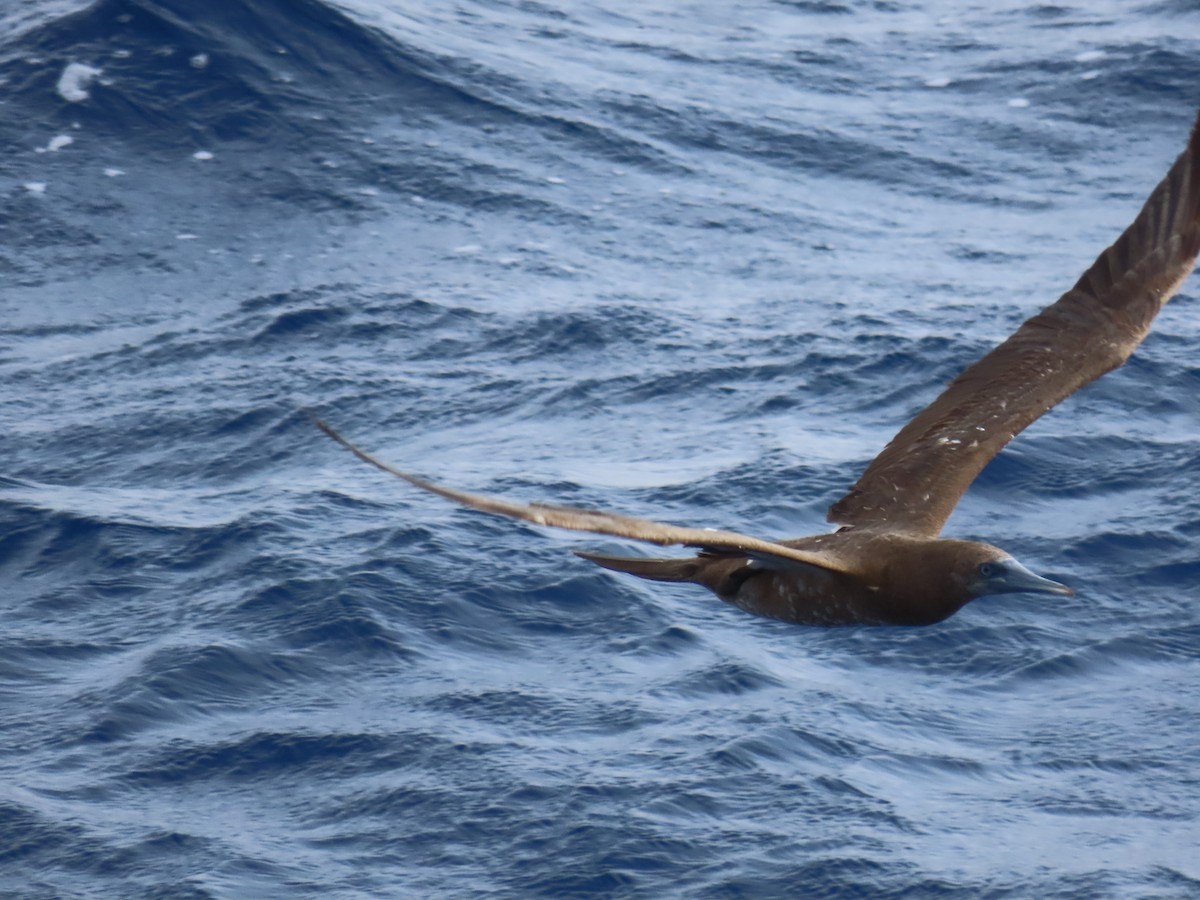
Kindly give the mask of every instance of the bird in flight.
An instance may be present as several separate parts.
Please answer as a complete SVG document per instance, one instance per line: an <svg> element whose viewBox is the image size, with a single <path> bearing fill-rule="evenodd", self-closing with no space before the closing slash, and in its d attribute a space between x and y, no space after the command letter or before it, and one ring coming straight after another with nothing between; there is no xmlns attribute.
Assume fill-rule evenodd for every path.
<svg viewBox="0 0 1200 900"><path fill-rule="evenodd" d="M475 509L542 525L696 549L693 557L658 559L575 552L602 567L656 581L697 583L745 611L790 622L813 625L925 625L940 622L979 596L1016 592L1070 595L1072 589L1032 573L1005 551L983 542L941 538L940 533L957 502L989 461L1017 434L1070 394L1123 363L1146 336L1155 315L1188 277L1200 248L1200 117L1196 119L1187 146L1129 226L1061 298L1022 324L1011 336L959 375L891 440L849 491L829 508L827 519L839 528L831 533L774 541L713 529L681 527L613 513L538 503L524 504L447 487L394 468L362 450L314 415L314 424L361 459L420 488Z"/></svg>

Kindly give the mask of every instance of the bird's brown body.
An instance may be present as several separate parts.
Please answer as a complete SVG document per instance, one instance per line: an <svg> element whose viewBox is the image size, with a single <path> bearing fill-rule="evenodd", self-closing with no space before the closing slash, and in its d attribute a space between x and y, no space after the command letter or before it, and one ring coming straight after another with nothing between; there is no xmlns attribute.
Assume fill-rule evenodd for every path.
<svg viewBox="0 0 1200 900"><path fill-rule="evenodd" d="M939 534L959 499L987 463L1019 432L1074 391L1123 363L1147 334L1154 317L1192 271L1200 245L1200 118L1185 149L1129 227L1059 300L1025 322L1013 335L955 379L931 404L915 416L868 466L857 483L830 507L828 519L840 527L832 533L777 542L730 532L681 527L610 513L538 504L523 504L449 488L392 468L354 446L325 423L315 419L319 427L364 460L426 490L477 509L545 525L699 549L697 556L683 559L646 559L579 553L598 565L652 580L697 583L748 612L792 622L816 625L876 624L925 625L941 621L979 595L1010 592L1070 594L1070 589L1029 572L1002 550L985 543L945 539Z"/></svg>
<svg viewBox="0 0 1200 900"><path fill-rule="evenodd" d="M855 560L854 571L846 572L800 563L783 566L766 564L737 553L703 553L693 558L663 560L615 557L579 551L581 556L604 567L656 581L693 582L708 588L722 600L747 612L791 622L814 625L870 624L929 625L951 616L974 597L966 573L974 572L979 565L1008 557L1002 550L983 543L944 539L932 541L892 532L850 530L780 542L785 546Z"/></svg>

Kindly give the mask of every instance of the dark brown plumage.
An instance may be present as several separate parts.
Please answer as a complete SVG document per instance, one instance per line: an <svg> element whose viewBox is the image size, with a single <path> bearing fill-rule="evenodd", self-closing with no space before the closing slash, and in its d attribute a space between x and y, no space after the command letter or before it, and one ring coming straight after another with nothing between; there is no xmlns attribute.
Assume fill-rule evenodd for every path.
<svg viewBox="0 0 1200 900"><path fill-rule="evenodd" d="M441 486L390 467L350 443L325 423L313 418L323 431L367 462L424 489L470 507L539 524L699 549L698 556L681 559L626 558L579 552L582 557L604 567L652 580L697 583L746 611L792 622L819 625L864 624L923 625L943 620L979 595L1020 591L1069 595L1070 589L1029 572L1004 551L984 543L938 538L954 506L987 463L1016 435L1068 395L1124 362L1145 337L1155 315L1186 279L1200 250L1200 117L1185 149L1133 222L1059 300L1024 323L1013 335L961 374L936 399L905 426L869 466L851 490L830 507L828 520L842 527L833 533L783 541L767 541L731 532L679 527L610 513L539 504L521 504Z"/></svg>

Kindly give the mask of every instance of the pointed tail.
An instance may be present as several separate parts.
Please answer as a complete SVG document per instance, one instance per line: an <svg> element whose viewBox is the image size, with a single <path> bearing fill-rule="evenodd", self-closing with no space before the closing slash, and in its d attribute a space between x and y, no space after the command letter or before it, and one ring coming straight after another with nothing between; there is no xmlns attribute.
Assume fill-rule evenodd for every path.
<svg viewBox="0 0 1200 900"><path fill-rule="evenodd" d="M664 582L696 582L704 560L694 558L671 559L667 558L661 559L633 557L621 557L575 550L575 554L604 568L634 575L645 579Z"/></svg>
<svg viewBox="0 0 1200 900"><path fill-rule="evenodd" d="M749 578L765 571L762 565L742 554L703 553L699 556L683 559L622 557L579 551L573 551L579 556L605 568L655 581L693 583L706 587L726 602L735 602L742 585Z"/></svg>

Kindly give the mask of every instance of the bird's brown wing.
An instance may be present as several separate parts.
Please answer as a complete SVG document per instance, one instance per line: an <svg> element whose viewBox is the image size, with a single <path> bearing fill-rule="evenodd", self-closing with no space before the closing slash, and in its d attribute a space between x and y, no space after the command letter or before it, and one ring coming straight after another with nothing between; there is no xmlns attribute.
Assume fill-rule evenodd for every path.
<svg viewBox="0 0 1200 900"><path fill-rule="evenodd" d="M1191 272L1200 246L1200 117L1183 152L1130 226L1059 300L1023 324L1013 335L957 377L942 394L905 426L869 466L850 492L830 507L828 520L843 525L901 530L932 537L941 530L957 502L982 469L1016 434L1077 389L1123 363L1148 333L1153 318Z"/></svg>
<svg viewBox="0 0 1200 900"><path fill-rule="evenodd" d="M468 507L545 526L630 538L662 546L679 545L708 550L737 552L752 558L805 564L841 572L851 571L850 567L833 553L804 550L727 531L674 526L649 520L600 511L536 503L522 504L495 497L462 491L431 482L386 464L355 445L322 420L310 414L314 424L335 441L349 450L360 459L413 485Z"/></svg>

